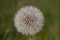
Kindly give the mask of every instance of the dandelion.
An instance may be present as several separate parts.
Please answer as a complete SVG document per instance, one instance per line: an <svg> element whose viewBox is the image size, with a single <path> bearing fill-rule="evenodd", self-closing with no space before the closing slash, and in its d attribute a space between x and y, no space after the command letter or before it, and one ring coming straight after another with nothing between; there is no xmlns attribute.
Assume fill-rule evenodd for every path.
<svg viewBox="0 0 60 40"><path fill-rule="evenodd" d="M18 32L19 32L26 35L33 35L40 31L42 29L44 22L44 17L41 11L35 7L31 6L28 6L24 7L19 10L18 11L15 16L14 19L14 24Z"/></svg>

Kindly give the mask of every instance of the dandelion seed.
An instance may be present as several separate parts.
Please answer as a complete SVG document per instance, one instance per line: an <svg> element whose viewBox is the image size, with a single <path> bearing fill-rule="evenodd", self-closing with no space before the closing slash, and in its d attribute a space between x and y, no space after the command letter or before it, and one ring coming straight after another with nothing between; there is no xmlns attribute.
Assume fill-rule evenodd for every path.
<svg viewBox="0 0 60 40"><path fill-rule="evenodd" d="M44 22L44 17L41 11L38 9L32 6L27 6L22 8L17 12L17 13L14 18L14 24L18 32L22 32L21 33L26 35L30 34L28 35L33 35L40 31L42 29Z"/></svg>

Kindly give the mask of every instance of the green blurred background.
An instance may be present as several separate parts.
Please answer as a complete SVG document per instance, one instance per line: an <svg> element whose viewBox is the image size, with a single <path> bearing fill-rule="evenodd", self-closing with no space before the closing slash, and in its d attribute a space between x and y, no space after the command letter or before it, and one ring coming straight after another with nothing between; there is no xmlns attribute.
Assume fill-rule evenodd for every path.
<svg viewBox="0 0 60 40"><path fill-rule="evenodd" d="M30 5L34 6L38 8L42 11L45 18L45 21L44 26L40 32L35 35L34 34L31 38L33 39L31 40L60 40L60 0L0 0L0 40L29 40L29 36L23 35L22 34L17 32L16 28L14 26L14 16L16 12L17 12L19 8L26 6L30 6Z"/></svg>

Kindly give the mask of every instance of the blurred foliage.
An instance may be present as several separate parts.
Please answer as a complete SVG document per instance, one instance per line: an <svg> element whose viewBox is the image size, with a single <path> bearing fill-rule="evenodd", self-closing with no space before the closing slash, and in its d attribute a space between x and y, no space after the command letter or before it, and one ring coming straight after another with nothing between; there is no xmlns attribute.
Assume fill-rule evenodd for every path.
<svg viewBox="0 0 60 40"><path fill-rule="evenodd" d="M22 34L17 32L16 28L14 26L14 17L15 13L19 10L18 9L24 6L30 6L30 5L34 6L38 8L43 12L45 19L45 23L43 28L40 32L35 35L34 34L31 38L33 39L31 40L60 40L60 0L0 0L0 40L29 40L29 37L31 36L22 35Z"/></svg>

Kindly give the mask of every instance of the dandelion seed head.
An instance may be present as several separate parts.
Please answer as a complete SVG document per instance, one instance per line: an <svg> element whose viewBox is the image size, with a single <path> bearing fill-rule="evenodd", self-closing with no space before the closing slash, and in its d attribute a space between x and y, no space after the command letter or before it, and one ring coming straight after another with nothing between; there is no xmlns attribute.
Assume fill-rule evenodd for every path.
<svg viewBox="0 0 60 40"><path fill-rule="evenodd" d="M21 33L26 35L30 34L28 35L33 35L40 31L42 28L44 24L44 17L41 11L35 7L31 6L27 6L25 7L24 7L19 10L18 11L15 16L14 19L14 24L16 28L18 31L18 32L22 32Z"/></svg>

